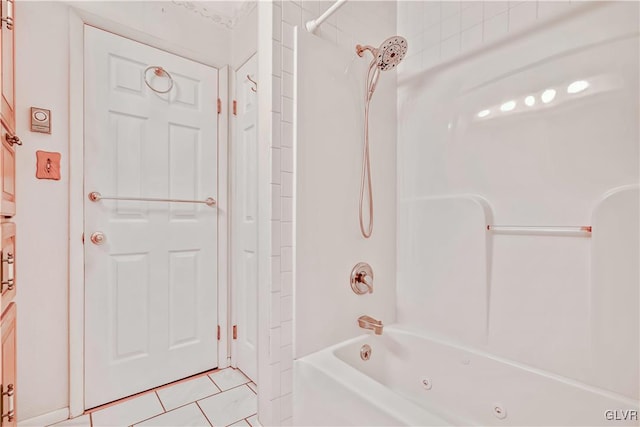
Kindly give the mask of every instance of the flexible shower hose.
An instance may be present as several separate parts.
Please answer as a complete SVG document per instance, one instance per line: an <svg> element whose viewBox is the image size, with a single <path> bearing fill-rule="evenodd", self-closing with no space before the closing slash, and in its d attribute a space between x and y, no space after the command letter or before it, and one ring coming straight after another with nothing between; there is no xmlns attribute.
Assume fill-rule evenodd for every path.
<svg viewBox="0 0 640 427"><path fill-rule="evenodd" d="M361 233L366 239L372 235L374 214L370 156L369 143L369 112L370 102L376 86L380 71L375 60L371 62L367 75L365 90L365 102L364 133L363 162L362 168L359 207L359 220ZM369 220L368 225L365 226L364 215L363 211L364 207L365 184L368 190Z"/></svg>

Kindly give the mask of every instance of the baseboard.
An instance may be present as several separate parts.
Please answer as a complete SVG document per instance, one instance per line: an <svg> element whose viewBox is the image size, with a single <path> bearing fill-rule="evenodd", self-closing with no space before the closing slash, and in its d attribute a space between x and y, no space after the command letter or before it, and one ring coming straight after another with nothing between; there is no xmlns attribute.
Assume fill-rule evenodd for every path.
<svg viewBox="0 0 640 427"><path fill-rule="evenodd" d="M42 427L47 426L63 421L67 420L69 417L69 408L62 408L42 415L24 420L18 422L18 427Z"/></svg>

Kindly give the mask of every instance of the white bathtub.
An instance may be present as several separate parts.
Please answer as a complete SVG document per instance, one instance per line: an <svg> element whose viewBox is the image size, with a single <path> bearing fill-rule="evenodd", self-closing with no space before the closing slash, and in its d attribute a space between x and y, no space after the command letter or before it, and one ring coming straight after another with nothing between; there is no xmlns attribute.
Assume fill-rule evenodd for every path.
<svg viewBox="0 0 640 427"><path fill-rule="evenodd" d="M383 336L364 335L294 361L294 425L411 425L416 426L439 425L574 425L578 426L599 425L638 425L638 402L613 393L472 349L444 343L411 331L406 327L395 325L385 327ZM360 359L360 347L365 344L371 345L372 353L368 362ZM427 378L431 388L427 389L422 383Z"/></svg>

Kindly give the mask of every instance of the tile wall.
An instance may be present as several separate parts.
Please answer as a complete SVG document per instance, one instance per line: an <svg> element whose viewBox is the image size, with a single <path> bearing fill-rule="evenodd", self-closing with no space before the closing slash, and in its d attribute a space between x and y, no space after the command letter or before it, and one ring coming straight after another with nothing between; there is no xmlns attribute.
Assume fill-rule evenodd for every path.
<svg viewBox="0 0 640 427"><path fill-rule="evenodd" d="M398 33L408 38L409 48L407 58L398 68L400 72L415 71L429 68L462 54L468 53L484 44L497 40L509 33L513 33L523 29L540 19L563 13L579 2L561 1L544 1L527 0L519 1L398 1Z"/></svg>

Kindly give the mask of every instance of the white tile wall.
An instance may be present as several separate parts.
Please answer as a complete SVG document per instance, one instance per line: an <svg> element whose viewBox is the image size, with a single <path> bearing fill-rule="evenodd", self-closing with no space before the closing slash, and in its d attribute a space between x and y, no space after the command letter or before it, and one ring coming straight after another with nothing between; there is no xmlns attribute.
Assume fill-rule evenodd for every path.
<svg viewBox="0 0 640 427"><path fill-rule="evenodd" d="M440 63L470 52L485 44L495 41L507 35L530 27L536 20L559 14L567 10L572 3L568 1L547 1L541 0L507 1L413 1L399 0L398 4L397 25L398 34L407 38L409 45L407 57L398 68L400 73L407 72L411 73L432 67Z"/></svg>
<svg viewBox="0 0 640 427"><path fill-rule="evenodd" d="M272 382L269 394L271 402L270 414L272 419L260 419L270 425L292 425L292 367L293 259L295 248L293 232L294 181L294 153L293 149L294 97L293 75L294 69L294 27L317 17L331 5L333 1L306 0L302 1L273 1L273 66L272 141L271 145L272 165L272 269L270 335L270 358ZM318 36L343 48L353 50L356 43L361 42L376 44L391 34L380 34L380 29L395 25L396 3L392 1L378 2L356 1L347 3L324 23L317 32ZM420 16L414 22L419 24Z"/></svg>

